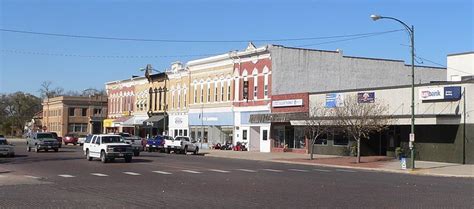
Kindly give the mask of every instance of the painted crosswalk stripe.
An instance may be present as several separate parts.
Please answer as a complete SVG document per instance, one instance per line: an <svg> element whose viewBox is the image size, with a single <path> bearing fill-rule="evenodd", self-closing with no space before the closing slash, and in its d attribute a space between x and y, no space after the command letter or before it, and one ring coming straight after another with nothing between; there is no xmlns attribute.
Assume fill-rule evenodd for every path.
<svg viewBox="0 0 474 209"><path fill-rule="evenodd" d="M140 175L142 174L131 172L123 172L124 174L136 176Z"/></svg>
<svg viewBox="0 0 474 209"><path fill-rule="evenodd" d="M308 170L294 169L290 169L288 170L299 172L308 172Z"/></svg>
<svg viewBox="0 0 474 209"><path fill-rule="evenodd" d="M229 173L230 171L221 170L217 169L208 169L211 171L222 173Z"/></svg>
<svg viewBox="0 0 474 209"><path fill-rule="evenodd" d="M355 172L357 171L343 169L336 169L336 171L347 172Z"/></svg>
<svg viewBox="0 0 474 209"><path fill-rule="evenodd" d="M330 170L320 169L312 169L315 171L326 172L330 172Z"/></svg>
<svg viewBox="0 0 474 209"><path fill-rule="evenodd" d="M284 172L282 170L268 169L264 169L262 170L273 172Z"/></svg>
<svg viewBox="0 0 474 209"><path fill-rule="evenodd" d="M245 172L249 172L254 173L258 171L247 169L235 169L237 170Z"/></svg>
<svg viewBox="0 0 474 209"><path fill-rule="evenodd" d="M66 178L71 178L75 177L75 176L67 174L60 174L62 175L58 175L58 176Z"/></svg>
<svg viewBox="0 0 474 209"><path fill-rule="evenodd" d="M107 174L97 173L91 173L91 175L102 177L104 177L109 176Z"/></svg>
<svg viewBox="0 0 474 209"><path fill-rule="evenodd" d="M194 174L198 174L201 173L201 172L190 170L183 170L181 171Z"/></svg>
<svg viewBox="0 0 474 209"><path fill-rule="evenodd" d="M168 172L162 171L152 171L152 172L160 174L168 175L173 174Z"/></svg>
<svg viewBox="0 0 474 209"><path fill-rule="evenodd" d="M32 176L28 175L24 175L25 177L30 178L36 179L40 179L42 177Z"/></svg>

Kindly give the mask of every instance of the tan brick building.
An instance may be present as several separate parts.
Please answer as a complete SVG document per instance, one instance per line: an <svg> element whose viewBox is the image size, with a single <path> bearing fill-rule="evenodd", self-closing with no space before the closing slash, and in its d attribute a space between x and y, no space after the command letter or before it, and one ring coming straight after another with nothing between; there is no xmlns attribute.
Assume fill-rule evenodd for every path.
<svg viewBox="0 0 474 209"><path fill-rule="evenodd" d="M168 109L167 113L169 125L169 135L174 137L179 136L189 136L188 115L189 100L190 96L189 91L190 84L189 75L189 70L183 66L181 62L176 62L171 64L171 69L166 72L168 76L169 81L168 82L169 89L168 104Z"/></svg>
<svg viewBox="0 0 474 209"><path fill-rule="evenodd" d="M107 96L90 96L85 97L61 96L60 97L48 98L43 100L43 121L42 119L43 126L46 126L46 131L56 132L60 136L64 136L67 134L76 134L81 135L102 133L102 121L106 118L107 112Z"/></svg>

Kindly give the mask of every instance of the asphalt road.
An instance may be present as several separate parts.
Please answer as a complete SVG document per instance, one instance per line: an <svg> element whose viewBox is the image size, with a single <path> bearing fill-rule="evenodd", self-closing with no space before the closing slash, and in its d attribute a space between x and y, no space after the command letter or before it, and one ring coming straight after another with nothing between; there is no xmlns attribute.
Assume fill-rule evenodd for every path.
<svg viewBox="0 0 474 209"><path fill-rule="evenodd" d="M141 156L135 157L131 163L125 163L121 160L103 165L99 160L87 161L83 155L81 146L64 146L58 153L52 152L28 153L23 143L17 143L16 150L17 158L0 158L0 168L11 170L11 173L0 173L0 208L174 208L474 208L474 183L473 179L420 176L299 165L218 158L200 156L142 152Z"/></svg>

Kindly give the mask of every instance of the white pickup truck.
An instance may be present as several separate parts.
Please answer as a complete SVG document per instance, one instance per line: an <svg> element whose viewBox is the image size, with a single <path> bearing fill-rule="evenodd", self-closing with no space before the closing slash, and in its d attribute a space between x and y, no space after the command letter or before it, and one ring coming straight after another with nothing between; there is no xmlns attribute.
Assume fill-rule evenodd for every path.
<svg viewBox="0 0 474 209"><path fill-rule="evenodd" d="M186 154L189 152L193 152L196 156L199 152L199 148L196 143L196 141L192 140L188 137L180 136L175 137L177 138L170 137L166 137L164 146L165 148L165 152L169 154L172 151L176 153Z"/></svg>
<svg viewBox="0 0 474 209"><path fill-rule="evenodd" d="M102 134L100 135L94 135L90 138L87 138L83 146L83 150L87 160L91 161L94 158L100 158L103 163L108 163L106 162L112 161L116 158L124 158L127 163L132 161L133 150L131 145L124 142L123 138L119 135Z"/></svg>
<svg viewBox="0 0 474 209"><path fill-rule="evenodd" d="M124 138L125 142L131 145L133 149L134 156L139 156L140 152L144 150L141 137L135 136L134 136L128 133L119 133L118 135L122 136Z"/></svg>

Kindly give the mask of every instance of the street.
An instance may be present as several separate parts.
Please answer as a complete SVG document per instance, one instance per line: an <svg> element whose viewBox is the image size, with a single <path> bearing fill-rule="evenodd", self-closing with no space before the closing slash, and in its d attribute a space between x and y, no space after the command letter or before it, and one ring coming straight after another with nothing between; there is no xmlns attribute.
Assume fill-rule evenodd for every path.
<svg viewBox="0 0 474 209"><path fill-rule="evenodd" d="M467 178L455 178L420 176L312 166L207 157L203 154L199 156L142 152L139 157L134 157L131 163L124 163L121 158L112 163L104 164L98 160L88 161L84 157L80 146L65 145L59 152L26 152L25 143L15 142L16 158L0 158L0 167L12 172L0 173L0 208L87 208L91 207L100 208L471 208L474 204L473 194L474 190L474 180Z"/></svg>

